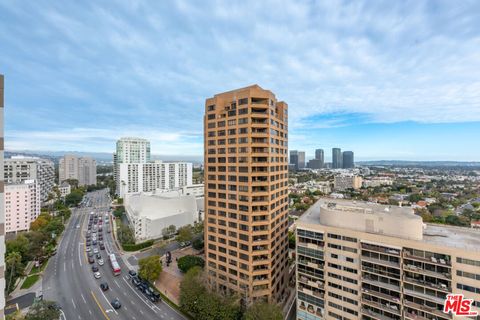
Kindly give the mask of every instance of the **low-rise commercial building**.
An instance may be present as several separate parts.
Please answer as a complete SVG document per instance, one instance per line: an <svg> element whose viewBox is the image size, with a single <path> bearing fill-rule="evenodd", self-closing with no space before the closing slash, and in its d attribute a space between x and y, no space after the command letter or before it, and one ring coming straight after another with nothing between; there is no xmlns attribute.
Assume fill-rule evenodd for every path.
<svg viewBox="0 0 480 320"><path fill-rule="evenodd" d="M59 189L60 197L64 198L65 197L71 193L71 187L66 181L62 182L58 188Z"/></svg>
<svg viewBox="0 0 480 320"><path fill-rule="evenodd" d="M35 180L27 180L22 183L14 184L5 184L5 197L4 201L5 211L5 230L7 233L23 231L28 231L30 227L30 223L36 219L39 215L41 206L40 195L40 188L38 184Z"/></svg>
<svg viewBox="0 0 480 320"><path fill-rule="evenodd" d="M451 293L462 294L473 301L473 311L480 311L480 232L472 229L423 224L421 217L414 215L412 208L387 206L343 200L321 199L296 222L297 320L340 319L392 319L397 320L436 319L440 320L455 319L452 315L443 313L443 307L447 295Z"/></svg>
<svg viewBox="0 0 480 320"><path fill-rule="evenodd" d="M189 224L192 225L199 220L199 210L197 204L197 200L194 195L183 195L180 191L164 192L159 192L133 194L128 196L125 200L125 208L129 222L134 231L135 238L138 242L150 239L154 239L162 237L162 231L171 225L174 225L178 228Z"/></svg>
<svg viewBox="0 0 480 320"><path fill-rule="evenodd" d="M343 191L349 189L360 189L362 186L362 177L354 175L336 175L334 178L334 189L339 191Z"/></svg>

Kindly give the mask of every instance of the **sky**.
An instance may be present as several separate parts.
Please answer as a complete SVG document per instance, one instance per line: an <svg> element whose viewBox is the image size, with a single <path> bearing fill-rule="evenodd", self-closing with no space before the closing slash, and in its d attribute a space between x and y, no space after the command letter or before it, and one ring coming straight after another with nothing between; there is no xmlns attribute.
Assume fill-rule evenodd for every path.
<svg viewBox="0 0 480 320"><path fill-rule="evenodd" d="M218 93L254 84L270 90L289 105L289 149L306 150L307 158L313 156L315 148L323 148L329 161L332 146L354 151L357 160L441 160L480 161L480 1L390 1L141 1L30 1L0 0L0 73L5 75L5 147L9 150L113 152L116 139L125 136L143 137L151 141L152 153L170 155L203 155L203 115L205 99Z"/></svg>

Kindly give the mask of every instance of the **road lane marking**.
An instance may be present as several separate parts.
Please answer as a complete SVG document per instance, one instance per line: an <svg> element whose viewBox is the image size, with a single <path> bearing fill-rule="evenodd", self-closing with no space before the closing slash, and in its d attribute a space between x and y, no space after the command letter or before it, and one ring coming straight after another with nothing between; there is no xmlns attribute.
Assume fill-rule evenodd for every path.
<svg viewBox="0 0 480 320"><path fill-rule="evenodd" d="M85 298L82 293L81 296L85 304L87 303Z"/></svg>
<svg viewBox="0 0 480 320"><path fill-rule="evenodd" d="M114 280L115 284L120 288L120 286L116 280L115 278Z"/></svg>
<svg viewBox="0 0 480 320"><path fill-rule="evenodd" d="M110 305L110 303L108 299L107 299L105 295L101 290L100 292L103 296L107 302L108 305ZM114 309L113 310L118 316L118 312Z"/></svg>
<svg viewBox="0 0 480 320"><path fill-rule="evenodd" d="M110 320L110 319L107 315L103 308L101 306L94 293L93 292L92 290L91 293L91 294L97 305L100 309L105 318L105 319Z"/></svg>
<svg viewBox="0 0 480 320"><path fill-rule="evenodd" d="M66 271L66 265L65 260L63 264L64 268L64 271Z"/></svg>
<svg viewBox="0 0 480 320"><path fill-rule="evenodd" d="M74 307L76 310L76 306L74 302L73 297L71 300Z"/></svg>
<svg viewBox="0 0 480 320"><path fill-rule="evenodd" d="M80 266L82 266L81 255L81 249L79 248L78 252L79 262ZM84 243L79 243L79 246L82 246L83 244Z"/></svg>

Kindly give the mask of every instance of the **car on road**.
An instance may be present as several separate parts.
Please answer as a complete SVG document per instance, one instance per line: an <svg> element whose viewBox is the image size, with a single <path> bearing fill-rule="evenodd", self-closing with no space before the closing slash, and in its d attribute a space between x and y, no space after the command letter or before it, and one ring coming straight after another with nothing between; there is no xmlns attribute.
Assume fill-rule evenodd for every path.
<svg viewBox="0 0 480 320"><path fill-rule="evenodd" d="M128 273L131 278L136 277L137 276L137 272L136 272L133 270L129 270Z"/></svg>
<svg viewBox="0 0 480 320"><path fill-rule="evenodd" d="M92 243L93 245L97 245L97 240L93 240Z"/></svg>
<svg viewBox="0 0 480 320"><path fill-rule="evenodd" d="M94 265L93 264L91 268L93 272L98 272L99 270L98 266Z"/></svg>
<svg viewBox="0 0 480 320"><path fill-rule="evenodd" d="M102 259L102 257L100 253L97 253L96 256L97 259ZM97 251L98 251L98 250L97 249Z"/></svg>
<svg viewBox="0 0 480 320"><path fill-rule="evenodd" d="M94 255L95 254L99 253L98 249L96 248L94 248L93 251ZM95 242L94 244L96 244Z"/></svg>
<svg viewBox="0 0 480 320"><path fill-rule="evenodd" d="M91 250L91 248L87 245L89 245L87 241L87 243L86 252L90 252Z"/></svg>
<svg viewBox="0 0 480 320"><path fill-rule="evenodd" d="M137 288L140 284L140 280L136 277L132 277L131 280L132 278L132 284L136 286Z"/></svg>
<svg viewBox="0 0 480 320"><path fill-rule="evenodd" d="M90 250L87 254L88 257L93 257L94 253L91 251Z"/></svg>
<svg viewBox="0 0 480 320"><path fill-rule="evenodd" d="M105 265L104 264L104 260L102 259L100 259L96 262L101 266Z"/></svg>
<svg viewBox="0 0 480 320"><path fill-rule="evenodd" d="M81 227L80 226L78 223L76 226L77 229Z"/></svg>
<svg viewBox="0 0 480 320"><path fill-rule="evenodd" d="M102 291L107 291L109 288L108 284L105 282L106 283L102 283L101 282L100 287Z"/></svg>
<svg viewBox="0 0 480 320"><path fill-rule="evenodd" d="M105 250L105 246L102 242L100 245L100 248L101 250Z"/></svg>
<svg viewBox="0 0 480 320"><path fill-rule="evenodd" d="M100 271L99 273L98 271L94 273L94 278L96 279L100 279L101 277Z"/></svg>
<svg viewBox="0 0 480 320"><path fill-rule="evenodd" d="M110 302L112 303L111 304L114 309L118 309L121 308L121 304L118 298L116 298Z"/></svg>
<svg viewBox="0 0 480 320"><path fill-rule="evenodd" d="M88 257L88 260L89 264L93 264L95 262L93 258L94 257Z"/></svg>

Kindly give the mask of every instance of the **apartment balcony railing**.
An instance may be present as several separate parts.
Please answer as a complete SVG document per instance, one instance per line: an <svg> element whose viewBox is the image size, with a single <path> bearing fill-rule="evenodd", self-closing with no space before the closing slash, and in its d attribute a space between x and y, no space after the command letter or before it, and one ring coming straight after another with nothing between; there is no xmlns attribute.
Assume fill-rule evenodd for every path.
<svg viewBox="0 0 480 320"><path fill-rule="evenodd" d="M412 290L408 289L404 289L404 295L408 295L426 300L428 300L434 302L438 304L443 305L445 301L445 298L442 298L435 296L430 295Z"/></svg>
<svg viewBox="0 0 480 320"><path fill-rule="evenodd" d="M382 320L397 320L401 318L388 317L390 316L383 315L372 310L364 308L361 309L361 310L363 314L365 314L375 319Z"/></svg>
<svg viewBox="0 0 480 320"><path fill-rule="evenodd" d="M449 280L451 279L451 273L445 272L444 273L425 269L422 268L412 264L408 264L408 262L405 262L403 267L404 269L405 270L434 277L442 279Z"/></svg>
<svg viewBox="0 0 480 320"><path fill-rule="evenodd" d="M361 268L362 271L367 272L378 275L382 275L388 277L399 280L400 278L400 273L396 274L397 273L392 273L387 271L373 268L362 265Z"/></svg>
<svg viewBox="0 0 480 320"><path fill-rule="evenodd" d="M399 285L395 285L387 282L373 279L369 277L363 276L362 277L362 281L366 283L372 284L372 285L385 288L399 292L401 291L400 287Z"/></svg>
<svg viewBox="0 0 480 320"><path fill-rule="evenodd" d="M363 250L364 249L371 251L378 252L391 255L399 256L400 254L400 250L395 249L385 248L378 246L371 245L366 243L362 243L361 245Z"/></svg>
<svg viewBox="0 0 480 320"><path fill-rule="evenodd" d="M450 287L445 283L439 283L439 284L419 279L412 278L407 276L404 276L404 281L430 288L431 288L442 291L448 293L452 292L452 288Z"/></svg>
<svg viewBox="0 0 480 320"><path fill-rule="evenodd" d="M387 303L383 304L378 302L362 298L361 300L363 304L368 304L384 311L395 314L399 316L401 315L401 313L400 306L396 304L391 304Z"/></svg>
<svg viewBox="0 0 480 320"><path fill-rule="evenodd" d="M445 256L444 258L440 258L430 257L431 258L421 257L413 254L407 250L404 250L403 255L404 257L419 261L420 261L439 266L447 267L451 267L451 262L449 258L450 257Z"/></svg>
<svg viewBox="0 0 480 320"><path fill-rule="evenodd" d="M400 263L398 262L388 261L371 257L361 256L361 260L364 261L369 262L374 264L378 264L391 267L400 269Z"/></svg>
<svg viewBox="0 0 480 320"><path fill-rule="evenodd" d="M378 298L381 298L398 303L400 302L400 301L399 297L390 295L388 294L373 290L374 289L368 289L362 288L362 293L369 295L374 296Z"/></svg>
<svg viewBox="0 0 480 320"><path fill-rule="evenodd" d="M404 305L413 309L415 309L423 311L436 316L436 317L440 317L440 319L452 319L452 317L450 314L446 314L441 310L424 305L422 305L406 300L405 299L404 304ZM429 318L423 318L426 319L433 319L433 317ZM414 319L418 319L416 318L411 318ZM422 319L422 317L419 318Z"/></svg>

